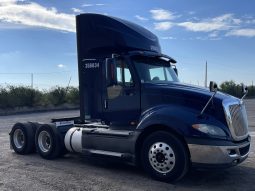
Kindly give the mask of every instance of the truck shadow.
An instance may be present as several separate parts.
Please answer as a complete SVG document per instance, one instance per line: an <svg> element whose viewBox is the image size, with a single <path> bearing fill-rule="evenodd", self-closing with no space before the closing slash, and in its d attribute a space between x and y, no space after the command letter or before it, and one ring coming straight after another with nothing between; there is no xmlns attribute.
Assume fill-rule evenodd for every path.
<svg viewBox="0 0 255 191"><path fill-rule="evenodd" d="M255 183L255 168L249 167L242 163L242 165L226 169L204 170L200 170L191 168L187 175L182 179L174 183L168 183L177 188L185 188L189 189L191 188L195 189L208 190L229 190L230 188L234 188L230 190L255 190L254 181ZM132 176L140 177L142 179L146 179L151 183L153 182L157 184L166 184L161 182L152 180L143 170L141 167L129 166L131 165L120 163L122 162L104 160L103 162L98 159L92 160L89 158L83 158L82 162L93 166L116 172L118 174L132 174Z"/></svg>
<svg viewBox="0 0 255 191"><path fill-rule="evenodd" d="M179 181L174 183L165 183L154 180L150 177L140 168L117 161L86 157L81 157L78 155L68 154L65 156L56 160L50 161L42 159L36 154L25 156L17 155L13 153L13 157L34 167L39 168L42 166L48 166L49 169L54 170L61 174L68 173L75 177L78 176L76 170L79 171L79 175L85 177L90 176L88 173L99 175L104 178L115 181L116 184L128 187L133 184L133 182L139 183L138 187L142 190L145 188L151 188L147 190L151 190L173 190L221 190L225 191L232 190L248 190L255 191L254 181L255 183L255 168L251 167L251 163L246 162L238 166L222 170L201 170L191 169L185 177ZM64 168L70 166L73 168Z"/></svg>
<svg viewBox="0 0 255 191"><path fill-rule="evenodd" d="M255 168L250 167L241 165L242 166L238 166L227 169L209 170L200 171L202 170L191 169L190 171L183 179L176 183L176 187L177 186L188 188L201 188L204 190L251 190L255 191L254 181L255 183Z"/></svg>

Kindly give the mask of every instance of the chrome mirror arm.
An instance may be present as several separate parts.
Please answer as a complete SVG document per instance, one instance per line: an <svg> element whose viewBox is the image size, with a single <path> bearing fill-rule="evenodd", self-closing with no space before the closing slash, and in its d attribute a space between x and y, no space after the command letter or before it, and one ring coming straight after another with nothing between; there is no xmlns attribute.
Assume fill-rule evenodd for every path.
<svg viewBox="0 0 255 191"><path fill-rule="evenodd" d="M200 114L200 116L203 115L204 112L207 108L209 104L212 100L216 94L217 92L216 90L214 93L208 101L206 105L204 107Z"/></svg>
<svg viewBox="0 0 255 191"><path fill-rule="evenodd" d="M242 97L241 100L242 102L243 100L247 95L248 93L248 89Z"/></svg>

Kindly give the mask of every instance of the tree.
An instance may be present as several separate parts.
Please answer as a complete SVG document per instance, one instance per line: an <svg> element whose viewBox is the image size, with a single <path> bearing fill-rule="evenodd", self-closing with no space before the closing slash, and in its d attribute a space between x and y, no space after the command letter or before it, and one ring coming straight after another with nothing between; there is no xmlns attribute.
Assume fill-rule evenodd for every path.
<svg viewBox="0 0 255 191"><path fill-rule="evenodd" d="M220 91L222 91L223 92L239 98L241 98L243 96L242 89L242 85L244 84L240 83L242 84L236 84L232 79L231 81L227 81L223 82L220 86ZM249 86L248 89L248 93L247 97L254 97L255 95L255 88L253 86Z"/></svg>

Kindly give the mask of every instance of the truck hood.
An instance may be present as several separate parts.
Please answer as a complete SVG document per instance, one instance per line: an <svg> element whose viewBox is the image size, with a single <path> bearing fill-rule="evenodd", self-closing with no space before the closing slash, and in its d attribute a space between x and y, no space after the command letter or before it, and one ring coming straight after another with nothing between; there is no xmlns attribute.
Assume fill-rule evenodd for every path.
<svg viewBox="0 0 255 191"><path fill-rule="evenodd" d="M153 94L155 96L160 94L163 104L166 103L180 104L182 105L191 106L192 108L196 108L200 110L200 109L204 107L207 102L213 94L213 92L210 92L208 88L205 88L188 84L186 84L178 82L172 82L174 83L164 84L154 84L150 83L144 84L145 92L146 92L151 95ZM213 105L217 105L217 107L222 107L222 101L227 98L238 99L229 95L218 91L215 96L213 100Z"/></svg>

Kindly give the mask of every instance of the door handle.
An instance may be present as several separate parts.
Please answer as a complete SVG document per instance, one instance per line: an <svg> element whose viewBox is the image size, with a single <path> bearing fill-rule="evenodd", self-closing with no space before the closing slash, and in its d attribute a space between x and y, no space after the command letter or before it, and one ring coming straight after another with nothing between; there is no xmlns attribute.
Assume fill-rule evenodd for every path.
<svg viewBox="0 0 255 191"><path fill-rule="evenodd" d="M108 107L108 102L106 98L104 101L104 108L107 109Z"/></svg>
<svg viewBox="0 0 255 191"><path fill-rule="evenodd" d="M125 91L125 95L128 96L134 96L136 92L134 91Z"/></svg>

